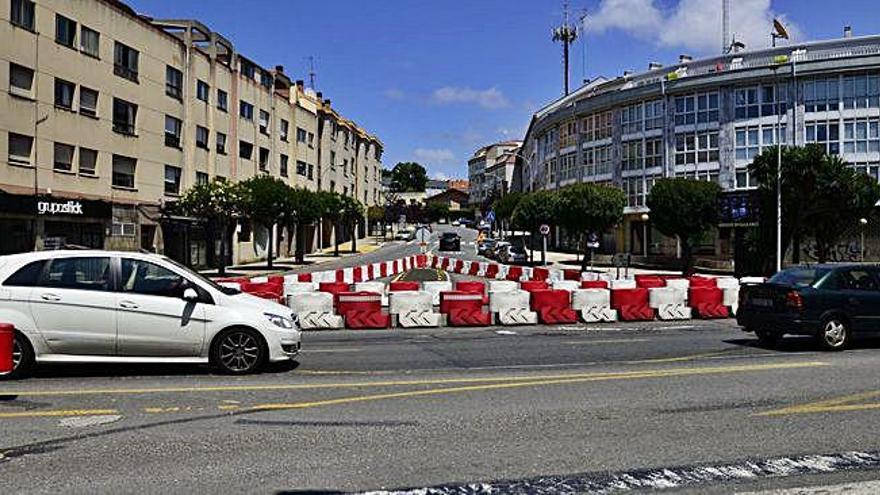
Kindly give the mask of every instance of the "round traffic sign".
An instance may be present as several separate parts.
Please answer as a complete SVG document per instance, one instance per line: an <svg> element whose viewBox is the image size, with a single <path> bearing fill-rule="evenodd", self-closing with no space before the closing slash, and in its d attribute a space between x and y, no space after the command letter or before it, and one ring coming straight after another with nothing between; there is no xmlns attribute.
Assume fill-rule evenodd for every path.
<svg viewBox="0 0 880 495"><path fill-rule="evenodd" d="M545 236L549 235L550 231L550 226L546 224L542 224L540 227L540 233Z"/></svg>

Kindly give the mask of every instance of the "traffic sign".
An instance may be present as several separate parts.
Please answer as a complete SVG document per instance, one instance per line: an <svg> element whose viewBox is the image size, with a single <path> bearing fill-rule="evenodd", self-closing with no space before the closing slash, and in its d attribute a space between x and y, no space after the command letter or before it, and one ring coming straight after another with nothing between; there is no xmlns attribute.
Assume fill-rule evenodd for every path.
<svg viewBox="0 0 880 495"><path fill-rule="evenodd" d="M431 236L431 232L426 228L423 227L418 229L415 233L415 238L420 244L424 244L429 242Z"/></svg>
<svg viewBox="0 0 880 495"><path fill-rule="evenodd" d="M539 231L541 235L545 236L549 235L550 231L550 226L546 224L542 224L540 227Z"/></svg>
<svg viewBox="0 0 880 495"><path fill-rule="evenodd" d="M598 235L595 233L590 233L588 237L587 243L587 247L590 249L597 249L600 247Z"/></svg>
<svg viewBox="0 0 880 495"><path fill-rule="evenodd" d="M494 211L490 210L487 214L485 220L490 224L495 222L495 218L496 218Z"/></svg>

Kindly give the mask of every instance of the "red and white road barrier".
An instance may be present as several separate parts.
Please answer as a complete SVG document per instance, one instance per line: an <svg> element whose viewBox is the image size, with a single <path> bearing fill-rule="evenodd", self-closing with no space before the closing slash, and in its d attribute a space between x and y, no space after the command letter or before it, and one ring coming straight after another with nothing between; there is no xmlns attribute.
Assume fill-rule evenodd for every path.
<svg viewBox="0 0 880 495"><path fill-rule="evenodd" d="M367 282L354 283L354 292L367 292L376 293L381 296L381 302L382 306L388 306L389 302L387 292L387 287L385 283L376 281L371 281Z"/></svg>
<svg viewBox="0 0 880 495"><path fill-rule="evenodd" d="M539 315L530 309L530 293L526 291L516 289L512 290L491 292L490 297L490 312L497 317L497 322L503 325L526 325L537 324Z"/></svg>
<svg viewBox="0 0 880 495"><path fill-rule="evenodd" d="M336 311L344 317L346 329L384 329L390 327L390 317L382 312L381 295L376 293L366 292L341 292L336 295Z"/></svg>
<svg viewBox="0 0 880 495"><path fill-rule="evenodd" d="M545 324L566 324L577 323L578 319L578 314L571 308L571 294L567 291L563 290L544 289L531 291L531 307L538 315L540 321Z"/></svg>
<svg viewBox="0 0 880 495"><path fill-rule="evenodd" d="M438 313L434 312L433 305L432 294L425 291L402 291L400 292L392 292L390 295L389 312L391 316L396 318L396 325L404 328L435 327L441 326L442 321L442 315Z"/></svg>
<svg viewBox="0 0 880 495"><path fill-rule="evenodd" d="M611 307L617 311L619 319L625 321L646 321L653 320L655 316L654 309L650 307L648 289L640 288L621 288L617 289L612 289L610 301Z"/></svg>
<svg viewBox="0 0 880 495"><path fill-rule="evenodd" d="M432 301L435 306L439 306L441 301L440 296L441 292L452 290L452 283L449 281L425 281L422 285L422 290L426 291L432 294Z"/></svg>
<svg viewBox="0 0 880 495"><path fill-rule="evenodd" d="M445 291L440 293L440 312L447 315L447 322L448 326L488 326L492 324L492 316L490 313L483 311L483 297L479 294L474 294L457 291Z"/></svg>
<svg viewBox="0 0 880 495"><path fill-rule="evenodd" d="M13 357L14 347L14 325L5 323L0 323L0 374L7 374L12 372L14 367L14 361Z"/></svg>
<svg viewBox="0 0 880 495"><path fill-rule="evenodd" d="M583 320L588 323L603 322L612 322L617 320L617 311L611 308L610 301L610 291L603 288L587 288L572 291L572 309L579 312Z"/></svg>
<svg viewBox="0 0 880 495"><path fill-rule="evenodd" d="M328 292L319 292L314 291L310 292L295 293L288 296L287 300L287 304L297 316L299 321L300 326L303 330L324 329L336 329L343 328L344 324L343 318L334 312L334 295Z"/></svg>

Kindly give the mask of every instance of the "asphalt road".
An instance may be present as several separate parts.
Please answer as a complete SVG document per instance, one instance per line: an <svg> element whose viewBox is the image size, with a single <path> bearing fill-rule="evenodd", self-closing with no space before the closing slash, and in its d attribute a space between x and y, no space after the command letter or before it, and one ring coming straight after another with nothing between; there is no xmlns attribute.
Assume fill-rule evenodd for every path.
<svg viewBox="0 0 880 495"><path fill-rule="evenodd" d="M835 484L839 493L874 493L880 476L880 379L880 341L869 341L848 352L818 353L807 339L792 339L777 350L761 349L729 320L500 328L319 332L306 334L299 366L274 367L261 375L238 377L216 375L202 367L74 366L44 368L27 381L0 382L0 493L166 493L401 490L434 487L434 493L516 492L521 493L582 492L615 493L670 488L688 493L725 493ZM419 249L405 243L383 249Z"/></svg>

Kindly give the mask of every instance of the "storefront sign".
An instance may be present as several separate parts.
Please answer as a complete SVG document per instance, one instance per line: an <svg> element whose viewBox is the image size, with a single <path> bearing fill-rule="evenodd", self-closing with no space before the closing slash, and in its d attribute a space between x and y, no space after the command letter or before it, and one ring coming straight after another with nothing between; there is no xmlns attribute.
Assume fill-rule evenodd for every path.
<svg viewBox="0 0 880 495"><path fill-rule="evenodd" d="M83 206L82 202L70 200L72 201L63 202L37 201L37 212L41 215L54 215L58 214L69 215L74 215L83 216Z"/></svg>

